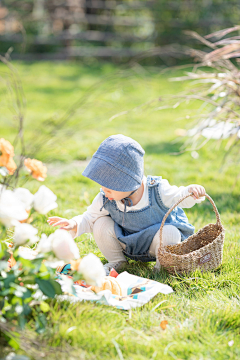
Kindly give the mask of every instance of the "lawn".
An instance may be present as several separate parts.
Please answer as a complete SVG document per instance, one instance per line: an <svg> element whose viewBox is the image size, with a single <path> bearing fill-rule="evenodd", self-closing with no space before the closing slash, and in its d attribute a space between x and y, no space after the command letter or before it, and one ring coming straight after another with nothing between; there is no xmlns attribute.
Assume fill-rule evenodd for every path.
<svg viewBox="0 0 240 360"><path fill-rule="evenodd" d="M109 135L121 133L139 141L145 150L145 174L160 175L174 185L202 184L217 204L226 233L223 264L218 270L207 273L197 273L188 277L169 276L164 270L157 274L152 272L153 263L142 264L131 261L125 269L131 273L166 283L173 287L175 293L168 295L158 295L144 307L128 312L92 303L81 303L74 305L52 301L48 317L48 325L45 334L36 334L33 330L33 323L29 323L22 337L21 348L18 352L27 354L33 358L62 359L189 359L194 360L219 359L240 359L240 243L239 236L240 204L239 199L240 181L235 182L240 169L234 164L221 171L224 147L216 148L215 142L198 151L199 157L195 160L189 152L177 156L170 154L179 150L182 141L176 143L176 129L188 126L188 115L198 112L199 103L184 104L174 109L157 110L165 105L160 96L182 92L188 84L169 82L170 77L182 74L183 70L161 73L160 69L135 67L123 68L108 64L96 65L73 63L22 63L14 62L21 78L26 99L25 138L27 153L48 164L49 174L44 183L58 196L58 208L48 214L70 218L85 211L99 190L99 186L81 175L86 160L90 158L101 142ZM0 122L1 136L13 142L17 129L11 100L3 82L0 87L1 103ZM190 222L194 224L197 230L206 224L215 221L211 204L207 201L186 211ZM92 234L84 234L76 240L82 256L92 252L107 262L96 246ZM54 231L46 224L47 216L35 214L36 224L40 232L50 233ZM41 184L32 180L25 185L34 193ZM163 319L168 321L167 330L161 330L160 323ZM1 64L0 71L4 79L6 68ZM4 341L1 337L0 348L4 349ZM114 118L119 112L124 114Z"/></svg>

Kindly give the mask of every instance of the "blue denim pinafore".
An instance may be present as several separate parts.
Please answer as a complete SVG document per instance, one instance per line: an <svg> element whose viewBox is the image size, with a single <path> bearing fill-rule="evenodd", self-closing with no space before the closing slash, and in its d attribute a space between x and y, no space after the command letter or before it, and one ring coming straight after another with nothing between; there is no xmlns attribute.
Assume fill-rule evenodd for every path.
<svg viewBox="0 0 240 360"><path fill-rule="evenodd" d="M161 183L161 177L147 176L147 182L149 201L148 206L139 210L129 211L124 214L117 206L116 201L112 200L107 202L104 207L109 213L115 224L114 230L118 240L126 245L126 249L123 251L124 255L131 259L145 262L152 261L156 261L156 258L149 255L149 248L157 231L159 230L162 220L168 209L163 203L160 195ZM190 224L182 208L176 207L169 215L165 223L167 225L172 225L179 229L181 233L181 240L184 240L194 233L194 227ZM103 193L103 205L107 199Z"/></svg>

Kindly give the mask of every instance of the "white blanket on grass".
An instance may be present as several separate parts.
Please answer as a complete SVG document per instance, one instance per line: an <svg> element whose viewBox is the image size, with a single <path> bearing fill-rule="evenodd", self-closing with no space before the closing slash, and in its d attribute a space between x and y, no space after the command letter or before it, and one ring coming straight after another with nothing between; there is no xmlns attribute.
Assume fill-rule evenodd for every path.
<svg viewBox="0 0 240 360"><path fill-rule="evenodd" d="M96 294L89 288L85 288L78 285L74 285L76 296L64 295L60 295L57 297L61 300L67 300L71 302L75 302L87 300L115 307L119 309L128 310L132 308L140 307L149 302L153 297L159 293L168 294L174 292L170 286L151 280L133 275L125 271L119 275L116 279L121 288L122 292L122 296L112 294L110 290L104 290ZM64 284L60 279L60 282L63 292L66 291Z"/></svg>
<svg viewBox="0 0 240 360"><path fill-rule="evenodd" d="M58 295L58 300L67 300L71 302L77 302L86 300L100 303L115 307L119 309L128 310L132 308L140 307L147 303L155 296L159 293L168 294L172 293L173 289L168 285L155 281L130 274L126 271L117 276L116 280L121 288L122 296L112 294L110 290L104 290L96 294L90 288L86 288L79 285L73 285L76 293L75 295ZM37 253L26 247L19 247L19 255L27 259L34 259ZM67 284L61 280L56 280L60 283L63 292L68 292Z"/></svg>

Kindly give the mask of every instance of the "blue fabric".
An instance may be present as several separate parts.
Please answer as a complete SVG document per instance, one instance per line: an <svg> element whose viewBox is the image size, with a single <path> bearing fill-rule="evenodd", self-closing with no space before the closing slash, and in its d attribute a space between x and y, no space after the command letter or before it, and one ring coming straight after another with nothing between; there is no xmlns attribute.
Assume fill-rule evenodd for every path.
<svg viewBox="0 0 240 360"><path fill-rule="evenodd" d="M128 196L128 197L123 198L122 200L124 204L124 210L123 217L122 226L124 226L124 219L126 212L126 207L128 206L133 206L133 203L131 198L129 197L134 194L137 190L135 190L131 192ZM104 207L105 207L106 203L110 201L108 198L107 198L100 209L101 212ZM101 188L101 190L104 196L104 193ZM130 202L130 205L129 204Z"/></svg>
<svg viewBox="0 0 240 360"><path fill-rule="evenodd" d="M103 186L109 189L123 192L134 191L140 187L143 177L143 161L144 151L138 142L132 139L123 135L114 135L109 137L101 143L98 149L93 156L90 162L84 171L83 175Z"/></svg>
<svg viewBox="0 0 240 360"><path fill-rule="evenodd" d="M163 218L169 208L166 207L163 203L160 195L161 183L161 177L157 177L147 176L147 183L149 198L149 205L142 209L133 211L126 212L124 222L124 228L122 225L124 213L118 209L117 205L115 200L107 202L104 206L115 223L115 233L119 241L125 244L127 248L123 252L126 256L134 260L149 261L156 261L155 256L154 258L149 255L149 248L155 235L159 229ZM165 223L167 225L172 225L179 229L182 241L184 240L194 233L194 229L193 225L189 224L186 216L182 208L176 207L169 215ZM106 200L106 198L103 194L103 204Z"/></svg>

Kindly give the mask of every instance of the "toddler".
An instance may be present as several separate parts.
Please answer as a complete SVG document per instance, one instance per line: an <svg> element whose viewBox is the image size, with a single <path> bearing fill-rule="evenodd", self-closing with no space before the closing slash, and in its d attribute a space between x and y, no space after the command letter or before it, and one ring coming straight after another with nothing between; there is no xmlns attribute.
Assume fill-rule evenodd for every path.
<svg viewBox="0 0 240 360"><path fill-rule="evenodd" d="M143 163L144 150L136 141L123 135L112 135L102 142L83 173L87 177L101 185L100 191L84 214L75 217L69 220L58 217L50 217L48 221L49 225L58 226L69 231L74 238L84 233L93 233L97 245L108 261L104 266L107 276L112 268L118 270L127 262L126 258L144 261L156 261L155 269L159 269L160 265L157 259L157 254L159 246L159 229L163 218L168 209L182 197L190 193L194 194L185 200L169 214L163 229L163 245L176 244L184 240L194 233L194 227L189 222L182 208L190 208L196 203L204 200L205 188L199 185L190 185L186 187L171 186L168 181L159 176L144 176Z"/></svg>

